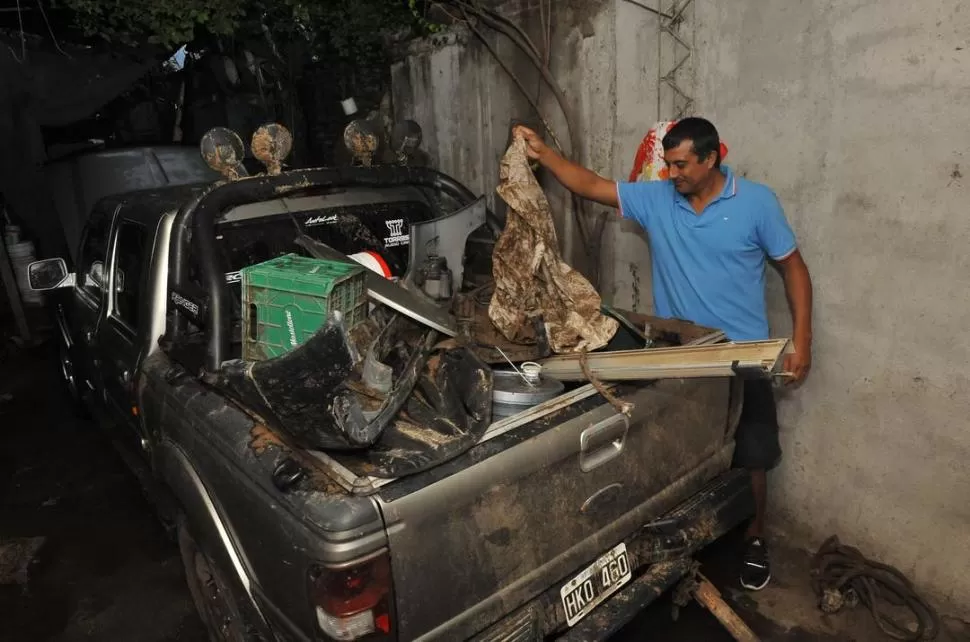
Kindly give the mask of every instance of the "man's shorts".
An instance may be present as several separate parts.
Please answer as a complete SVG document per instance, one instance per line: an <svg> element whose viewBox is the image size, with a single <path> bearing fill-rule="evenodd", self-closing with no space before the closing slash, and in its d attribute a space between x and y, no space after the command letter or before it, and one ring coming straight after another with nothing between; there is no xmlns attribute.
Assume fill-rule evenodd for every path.
<svg viewBox="0 0 970 642"><path fill-rule="evenodd" d="M749 470L770 470L780 462L782 453L779 440L779 428L774 394L770 380L745 380L742 411L735 436L736 444L732 465L736 468L743 468Z"/></svg>

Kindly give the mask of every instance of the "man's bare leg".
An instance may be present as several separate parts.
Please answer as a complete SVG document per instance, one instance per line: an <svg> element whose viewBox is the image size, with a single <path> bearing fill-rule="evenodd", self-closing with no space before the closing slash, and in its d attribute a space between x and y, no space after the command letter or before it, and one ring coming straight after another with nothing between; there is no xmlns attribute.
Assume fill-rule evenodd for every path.
<svg viewBox="0 0 970 642"><path fill-rule="evenodd" d="M747 530L746 535L747 548L744 554L740 580L743 587L749 590L762 590L769 582L771 577L768 553L764 538L764 529L767 498L766 471L762 469L754 469L749 471L750 475L752 492L755 504L755 515Z"/></svg>
<svg viewBox="0 0 970 642"><path fill-rule="evenodd" d="M747 530L745 539L758 538L764 538L765 515L767 506L767 492L766 471L763 469L750 470L751 485L755 506L755 515Z"/></svg>

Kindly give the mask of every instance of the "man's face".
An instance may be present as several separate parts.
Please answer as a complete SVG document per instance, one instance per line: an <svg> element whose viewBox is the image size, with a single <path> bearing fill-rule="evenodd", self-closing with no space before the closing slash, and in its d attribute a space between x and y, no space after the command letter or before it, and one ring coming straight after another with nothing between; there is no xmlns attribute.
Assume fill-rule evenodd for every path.
<svg viewBox="0 0 970 642"><path fill-rule="evenodd" d="M692 140L683 140L680 145L664 152L665 161L669 171L669 176L678 192L686 196L696 193L710 180L713 172L718 171L714 166L716 159L716 154L711 154L705 159L700 159L694 151Z"/></svg>

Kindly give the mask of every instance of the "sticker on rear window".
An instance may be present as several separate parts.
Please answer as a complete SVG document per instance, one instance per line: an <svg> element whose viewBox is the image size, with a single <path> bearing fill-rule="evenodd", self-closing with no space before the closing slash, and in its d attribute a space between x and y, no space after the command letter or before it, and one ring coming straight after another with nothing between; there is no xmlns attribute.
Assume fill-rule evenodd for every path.
<svg viewBox="0 0 970 642"><path fill-rule="evenodd" d="M314 216L309 218L305 220L304 225L308 227L332 223L336 223L338 219L336 214L332 215L326 216Z"/></svg>
<svg viewBox="0 0 970 642"><path fill-rule="evenodd" d="M404 219L394 219L385 221L388 231L389 236L385 237L384 241L385 247L393 247L403 245L408 245L410 242L410 236L403 233Z"/></svg>

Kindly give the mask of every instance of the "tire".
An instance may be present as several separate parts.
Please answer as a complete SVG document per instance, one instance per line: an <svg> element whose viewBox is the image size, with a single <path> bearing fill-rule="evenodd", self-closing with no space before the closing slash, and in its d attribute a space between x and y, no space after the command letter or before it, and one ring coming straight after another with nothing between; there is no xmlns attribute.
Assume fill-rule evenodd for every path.
<svg viewBox="0 0 970 642"><path fill-rule="evenodd" d="M179 547L188 585L198 614L206 628L211 642L262 642L263 639L245 617L244 598L229 579L233 577L221 569L208 552L200 546L189 530L184 516L180 516L177 525Z"/></svg>

